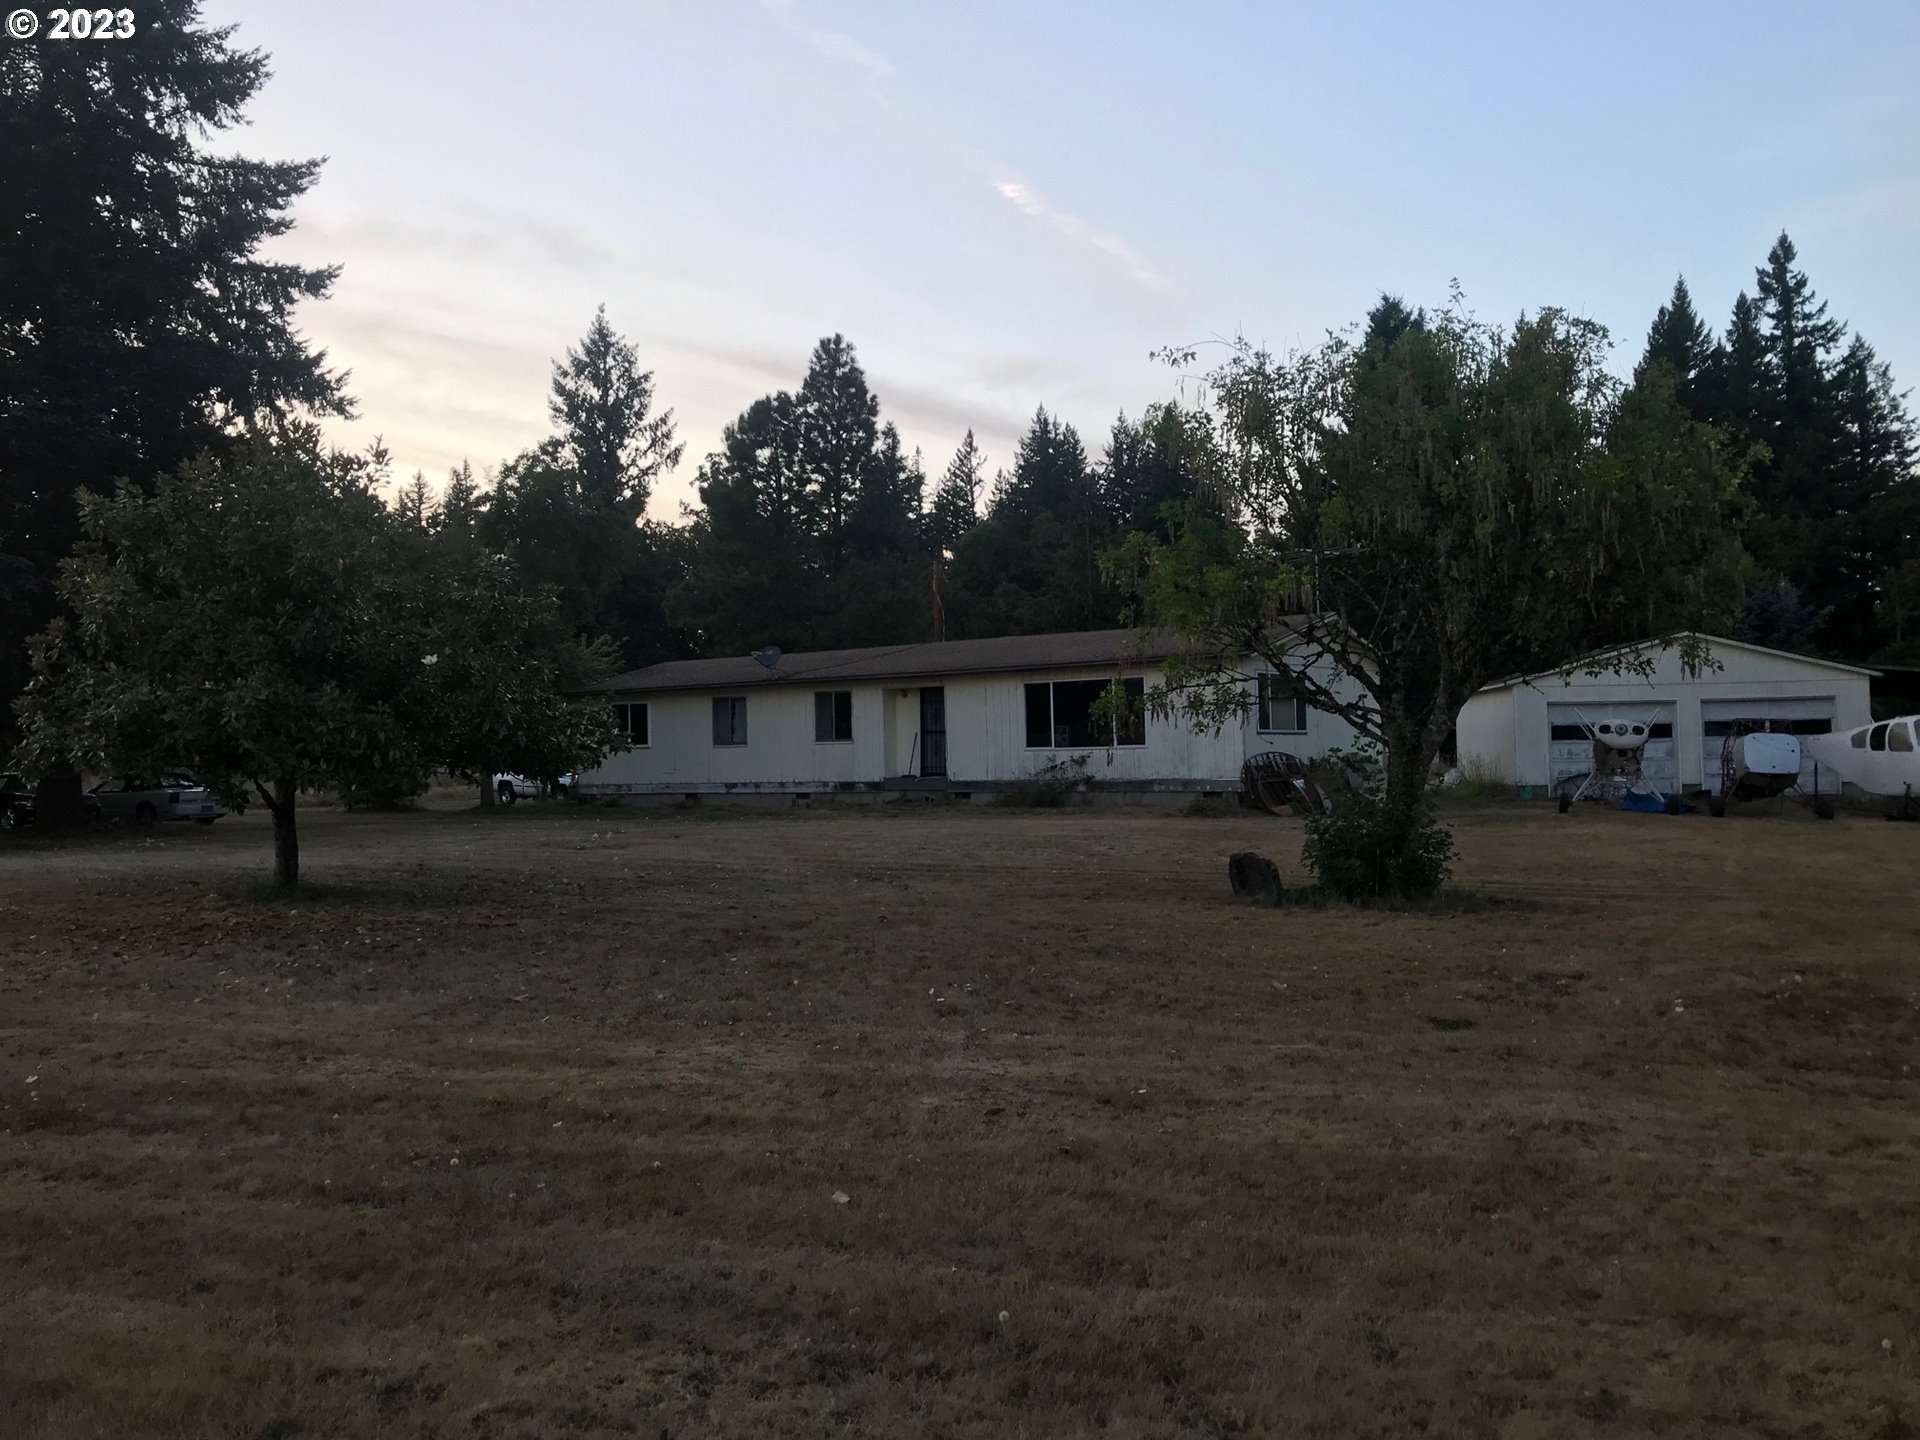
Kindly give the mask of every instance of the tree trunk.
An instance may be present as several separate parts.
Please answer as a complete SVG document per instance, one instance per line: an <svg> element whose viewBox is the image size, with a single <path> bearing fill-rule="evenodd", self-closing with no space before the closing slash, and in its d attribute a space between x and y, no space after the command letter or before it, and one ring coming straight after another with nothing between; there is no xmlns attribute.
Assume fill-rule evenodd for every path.
<svg viewBox="0 0 1920 1440"><path fill-rule="evenodd" d="M275 783L275 794L270 800L274 834L275 882L281 889L291 891L297 887L299 868L299 849L295 814L297 787L291 779L284 777Z"/></svg>
<svg viewBox="0 0 1920 1440"><path fill-rule="evenodd" d="M482 777L479 784L480 798L480 804L482 808L492 808L496 806L498 801L497 793L492 775L488 774Z"/></svg>

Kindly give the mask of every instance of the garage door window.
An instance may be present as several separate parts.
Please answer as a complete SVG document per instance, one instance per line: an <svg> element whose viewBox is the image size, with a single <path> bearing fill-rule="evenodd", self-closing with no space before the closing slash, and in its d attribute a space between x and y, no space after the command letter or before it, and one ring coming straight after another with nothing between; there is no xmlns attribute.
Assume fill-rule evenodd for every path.
<svg viewBox="0 0 1920 1440"><path fill-rule="evenodd" d="M1827 718L1775 719L1716 719L1703 721L1703 734L1709 738L1729 736L1737 727L1745 732L1760 731L1777 734L1812 735L1831 733L1833 721Z"/></svg>
<svg viewBox="0 0 1920 1440"><path fill-rule="evenodd" d="M1589 740L1594 737L1586 726L1576 724L1556 724L1551 727L1551 739L1556 742L1571 742ZM1668 721L1648 725L1648 739L1653 740L1672 740L1674 727ZM1708 733L1714 733L1710 728Z"/></svg>

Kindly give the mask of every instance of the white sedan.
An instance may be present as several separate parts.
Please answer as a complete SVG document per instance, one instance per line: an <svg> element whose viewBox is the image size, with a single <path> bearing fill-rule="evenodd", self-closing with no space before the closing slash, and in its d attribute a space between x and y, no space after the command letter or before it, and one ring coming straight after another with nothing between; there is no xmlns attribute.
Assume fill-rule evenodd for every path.
<svg viewBox="0 0 1920 1440"><path fill-rule="evenodd" d="M162 821L194 821L209 825L224 812L210 791L185 772L169 772L154 783L133 777L101 782L87 792L97 804L101 815L126 821L144 828Z"/></svg>

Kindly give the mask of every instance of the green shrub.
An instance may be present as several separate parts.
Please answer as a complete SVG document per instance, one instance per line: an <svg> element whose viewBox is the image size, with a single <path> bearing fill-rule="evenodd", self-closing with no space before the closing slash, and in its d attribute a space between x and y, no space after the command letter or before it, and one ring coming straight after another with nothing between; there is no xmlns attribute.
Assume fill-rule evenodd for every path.
<svg viewBox="0 0 1920 1440"><path fill-rule="evenodd" d="M1381 797L1360 790L1340 797L1331 812L1308 820L1302 856L1307 867L1330 892L1351 903L1366 904L1380 901L1424 898L1439 890L1449 877L1454 850L1452 835L1425 803L1408 815L1396 815Z"/></svg>
<svg viewBox="0 0 1920 1440"><path fill-rule="evenodd" d="M1381 769L1375 756L1364 752L1341 757L1357 785L1334 798L1332 812L1308 820L1302 861L1328 892L1351 904L1429 898L1447 882L1455 849L1450 831L1438 820L1430 803L1423 802L1410 814L1396 814L1380 793Z"/></svg>

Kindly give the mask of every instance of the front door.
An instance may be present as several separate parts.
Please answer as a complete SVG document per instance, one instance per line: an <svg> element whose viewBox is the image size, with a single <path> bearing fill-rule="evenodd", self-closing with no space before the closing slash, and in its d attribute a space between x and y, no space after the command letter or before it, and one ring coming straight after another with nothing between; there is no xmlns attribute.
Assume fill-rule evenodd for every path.
<svg viewBox="0 0 1920 1440"><path fill-rule="evenodd" d="M946 777L947 771L946 730L944 712L944 690L941 686L920 689L920 761L919 774L924 777Z"/></svg>

